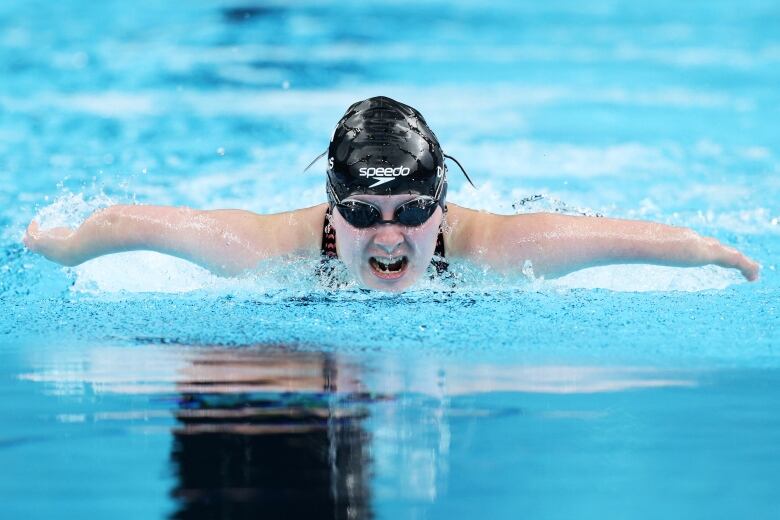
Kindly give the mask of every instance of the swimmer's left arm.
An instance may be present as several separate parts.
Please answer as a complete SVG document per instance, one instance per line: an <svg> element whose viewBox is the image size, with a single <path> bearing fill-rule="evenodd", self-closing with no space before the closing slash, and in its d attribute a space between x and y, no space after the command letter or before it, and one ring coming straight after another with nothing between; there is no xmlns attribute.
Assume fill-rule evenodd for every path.
<svg viewBox="0 0 780 520"><path fill-rule="evenodd" d="M464 251L466 255L500 269L522 268L525 261L530 260L536 276L557 277L583 268L612 264L643 263L684 267L700 266L709 264L738 269L750 281L757 280L759 273L759 265L735 249L724 245L715 239L702 236L690 229L651 222L594 217L582 217L545 213L505 216L467 210L471 214L464 220L464 227L472 229Z"/></svg>

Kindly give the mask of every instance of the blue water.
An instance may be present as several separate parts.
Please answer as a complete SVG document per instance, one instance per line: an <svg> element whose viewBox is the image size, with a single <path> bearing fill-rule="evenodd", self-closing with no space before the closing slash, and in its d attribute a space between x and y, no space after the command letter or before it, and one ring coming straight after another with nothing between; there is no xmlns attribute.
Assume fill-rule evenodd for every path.
<svg viewBox="0 0 780 520"><path fill-rule="evenodd" d="M7 518L246 518L474 518L778 518L780 465L780 337L778 256L780 252L780 6L770 1L641 4L627 1L571 2L367 2L242 4L233 2L28 2L0 3L0 467L0 495ZM309 263L270 263L242 279L221 279L183 261L151 253L124 253L64 269L24 250L18 240L34 216L46 226L76 224L93 210L114 203L171 204L275 212L324 202L323 175L301 170L326 147L332 128L349 103L373 95L388 95L420 108L447 152L461 160L480 188L475 191L451 168L450 201L503 214L542 210L649 219L692 228L743 250L763 265L761 281L748 285L737 273L714 267L683 269L647 266L615 266L584 270L554 281L506 278L471 265L452 265L461 282L454 288L429 281L394 297L349 287L335 292L317 286Z"/></svg>

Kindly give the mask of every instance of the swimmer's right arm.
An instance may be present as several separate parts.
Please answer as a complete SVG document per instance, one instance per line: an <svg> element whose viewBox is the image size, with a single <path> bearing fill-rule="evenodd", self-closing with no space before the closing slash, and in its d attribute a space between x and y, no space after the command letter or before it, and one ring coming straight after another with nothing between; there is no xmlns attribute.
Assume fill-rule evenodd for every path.
<svg viewBox="0 0 780 520"><path fill-rule="evenodd" d="M42 230L35 221L31 222L23 241L29 249L63 265L73 266L106 254L138 250L148 250L168 254L193 262L221 276L233 276L253 268L263 259L298 252L317 252L320 225L315 225L319 211L318 207L272 215L261 215L241 210L199 210L183 207L132 205L119 205L109 207L95 213L74 230L62 227Z"/></svg>
<svg viewBox="0 0 780 520"><path fill-rule="evenodd" d="M461 228L453 253L477 260L498 269L518 270L530 260L535 275L543 275L548 278L561 276L580 269L601 265L639 263L685 267L712 265L737 269L750 281L758 280L760 265L735 249L727 246L712 238L702 236L690 229L645 221L540 213L506 216L469 210L451 204L449 222L453 229Z"/></svg>

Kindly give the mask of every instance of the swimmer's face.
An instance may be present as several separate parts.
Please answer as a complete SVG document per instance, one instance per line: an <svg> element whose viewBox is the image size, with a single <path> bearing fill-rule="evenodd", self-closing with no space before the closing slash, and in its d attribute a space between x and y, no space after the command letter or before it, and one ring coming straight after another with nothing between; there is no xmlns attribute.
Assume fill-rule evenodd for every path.
<svg viewBox="0 0 780 520"><path fill-rule="evenodd" d="M426 272L435 250L437 236L443 216L442 208L437 206L435 213L420 226L410 227L397 224L377 224L368 228L357 228L347 223L337 209L332 212L331 223L336 233L336 241L338 256L362 285L374 289L391 292L399 292L408 288ZM352 195L346 200L358 200L372 204L381 210L383 220L393 220L396 207L417 197L413 195Z"/></svg>

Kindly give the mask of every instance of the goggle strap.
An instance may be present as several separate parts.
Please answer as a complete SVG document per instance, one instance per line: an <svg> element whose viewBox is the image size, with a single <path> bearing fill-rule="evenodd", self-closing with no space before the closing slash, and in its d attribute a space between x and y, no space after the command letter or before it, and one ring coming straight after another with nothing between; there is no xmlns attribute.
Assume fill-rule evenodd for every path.
<svg viewBox="0 0 780 520"><path fill-rule="evenodd" d="M313 165L327 154L327 150L323 152L314 159L309 164L303 171L304 173L310 169Z"/></svg>
<svg viewBox="0 0 780 520"><path fill-rule="evenodd" d="M458 160L453 157L446 154L442 153L443 157L444 157L453 161L457 164L467 179L471 186L477 189L476 185L474 184L467 173Z"/></svg>

